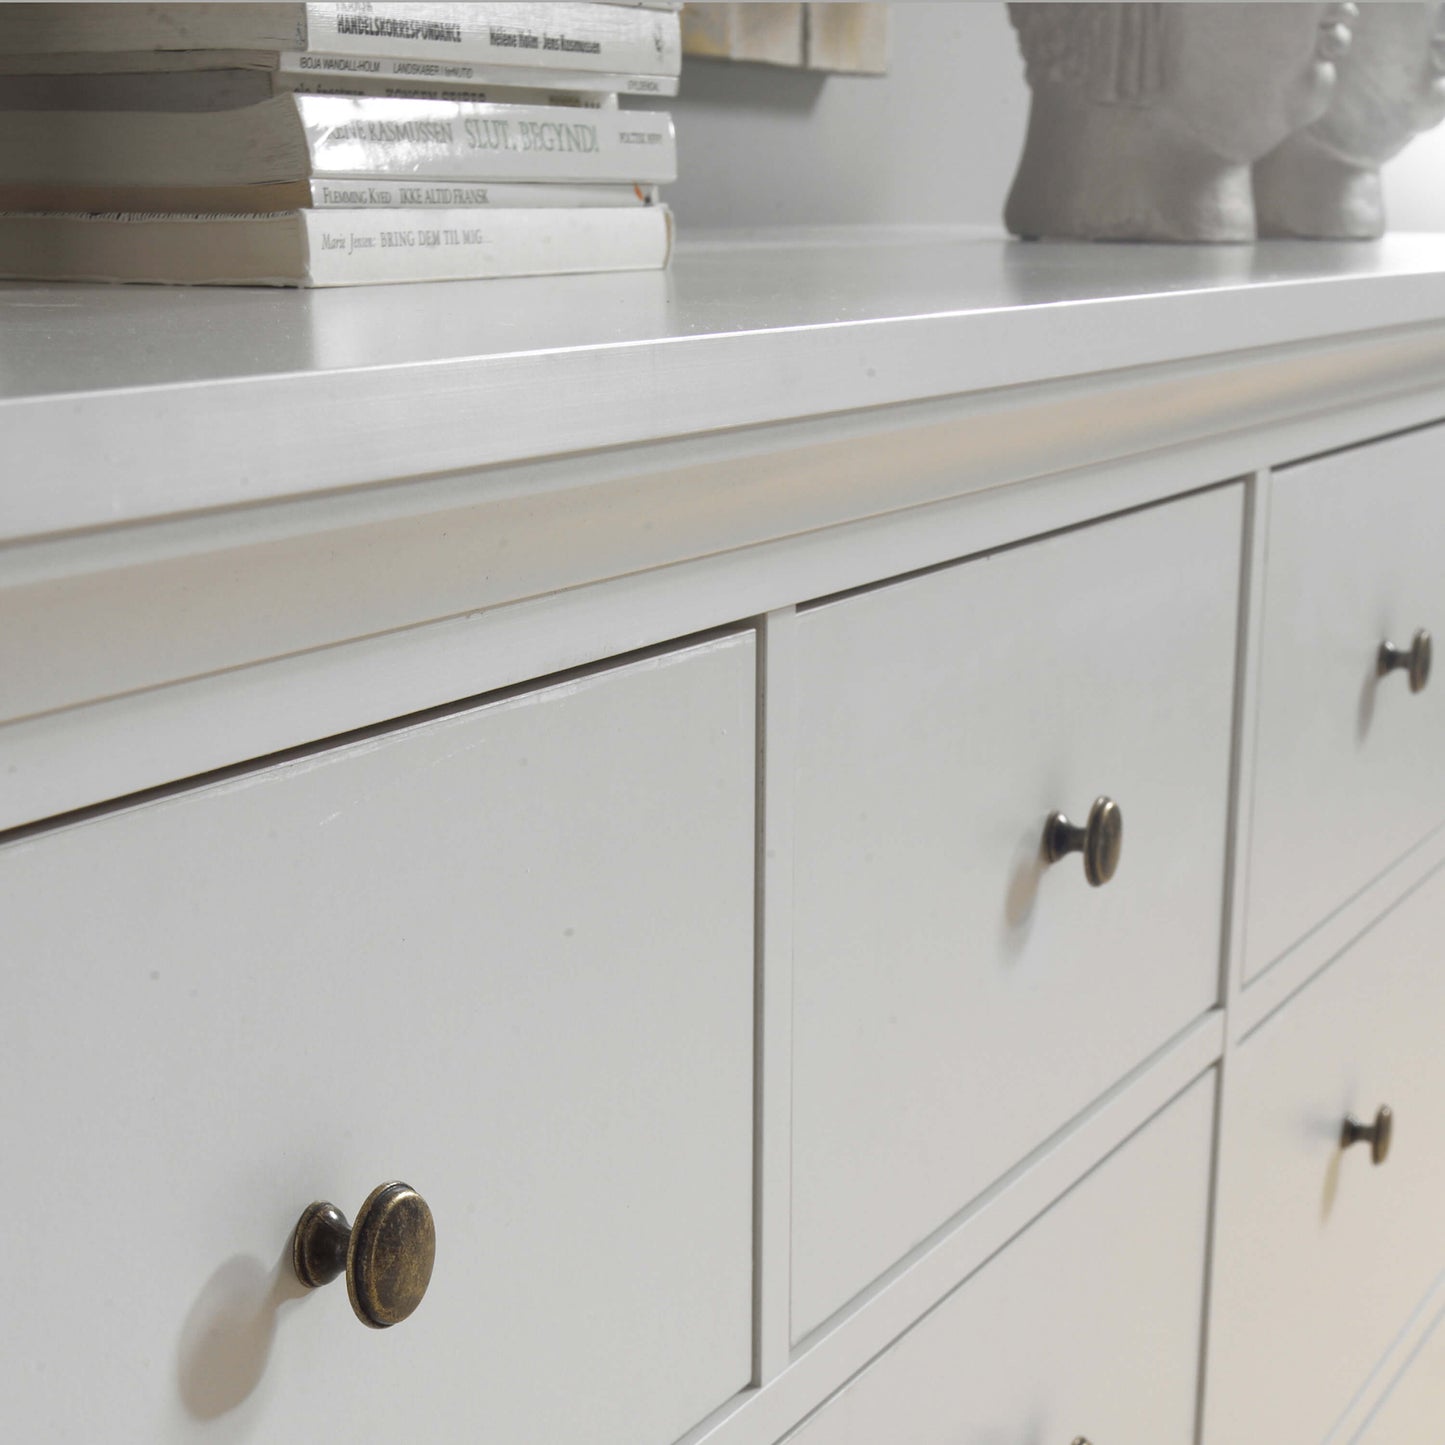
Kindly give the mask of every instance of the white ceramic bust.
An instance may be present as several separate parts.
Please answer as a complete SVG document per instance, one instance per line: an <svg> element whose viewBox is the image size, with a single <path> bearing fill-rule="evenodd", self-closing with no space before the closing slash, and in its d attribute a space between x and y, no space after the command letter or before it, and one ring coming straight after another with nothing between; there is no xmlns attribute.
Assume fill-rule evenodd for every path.
<svg viewBox="0 0 1445 1445"><path fill-rule="evenodd" d="M1251 165L1289 135L1322 116L1329 102L1338 58L1348 50L1355 7L1351 4L1029 3L1009 5L1033 94L1027 138L1004 216L1012 233L1032 237L1181 241L1247 241L1255 236Z"/></svg>
<svg viewBox="0 0 1445 1445"><path fill-rule="evenodd" d="M1386 228L1379 168L1416 135L1445 119L1445 4L1427 3L1368 3L1361 6L1349 54L1340 62L1336 88L1325 116L1281 144L1255 167L1255 196L1260 235L1341 239L1378 237Z"/></svg>

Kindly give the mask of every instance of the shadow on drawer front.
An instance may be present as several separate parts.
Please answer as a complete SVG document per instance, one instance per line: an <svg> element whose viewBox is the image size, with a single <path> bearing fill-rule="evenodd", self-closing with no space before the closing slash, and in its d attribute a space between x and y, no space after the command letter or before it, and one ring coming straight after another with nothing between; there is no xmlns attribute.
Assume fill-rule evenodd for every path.
<svg viewBox="0 0 1445 1445"><path fill-rule="evenodd" d="M793 1338L805 1336L1217 999L1241 528L1241 488L1231 485L822 605L801 615L794 939Z"/></svg>

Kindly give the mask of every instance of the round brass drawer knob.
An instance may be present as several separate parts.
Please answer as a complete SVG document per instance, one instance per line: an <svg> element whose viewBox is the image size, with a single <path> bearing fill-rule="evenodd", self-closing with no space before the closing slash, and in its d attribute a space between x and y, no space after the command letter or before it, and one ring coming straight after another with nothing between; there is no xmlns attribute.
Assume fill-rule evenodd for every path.
<svg viewBox="0 0 1445 1445"><path fill-rule="evenodd" d="M435 1230L432 1214L424 1199L406 1183L390 1182L375 1188L358 1211L354 1225L349 1225L341 1211L328 1202L314 1202L302 1214L293 1233L292 1262L298 1279L309 1288L321 1287L345 1272L351 1304L358 1318L371 1328L386 1328L407 1319L421 1302L430 1281L435 1257Z"/></svg>
<svg viewBox="0 0 1445 1445"><path fill-rule="evenodd" d="M1368 1142L1371 1147L1371 1157L1373 1164L1380 1165L1386 1162L1391 1146L1393 1131L1393 1112L1389 1105L1383 1105L1378 1110L1372 1123L1363 1123L1351 1117L1346 1118L1342 1133L1342 1147L1347 1148L1358 1142Z"/></svg>
<svg viewBox="0 0 1445 1445"><path fill-rule="evenodd" d="M1122 814L1117 802L1102 796L1096 799L1083 826L1075 825L1061 812L1051 813L1046 821L1044 836L1044 850L1047 860L1052 863L1074 852L1082 852L1085 877L1090 885L1097 887L1107 883L1115 875L1122 848Z"/></svg>
<svg viewBox="0 0 1445 1445"><path fill-rule="evenodd" d="M1378 673L1383 676L1394 670L1406 670L1408 677L1411 693L1419 693L1425 688L1429 680L1432 662L1432 639L1429 631L1423 628L1416 631L1409 649L1402 649L1388 641L1381 644L1378 655Z"/></svg>

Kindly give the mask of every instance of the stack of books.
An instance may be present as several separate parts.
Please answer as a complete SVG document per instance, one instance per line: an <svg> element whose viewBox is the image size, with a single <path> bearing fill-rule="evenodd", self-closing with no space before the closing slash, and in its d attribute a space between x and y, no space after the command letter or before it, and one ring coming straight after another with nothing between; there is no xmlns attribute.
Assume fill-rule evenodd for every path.
<svg viewBox="0 0 1445 1445"><path fill-rule="evenodd" d="M676 0L596 3L0 4L0 276L8 278L311 286L660 268L667 263L673 227L656 187L676 177L676 151L670 116L619 107L618 95L676 95L682 55Z"/></svg>

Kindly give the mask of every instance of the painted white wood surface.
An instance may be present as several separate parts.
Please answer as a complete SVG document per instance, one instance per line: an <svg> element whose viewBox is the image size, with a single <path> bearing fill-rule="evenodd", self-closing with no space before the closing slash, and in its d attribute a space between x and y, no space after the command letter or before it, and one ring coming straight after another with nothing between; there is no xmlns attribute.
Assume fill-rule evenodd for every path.
<svg viewBox="0 0 1445 1445"><path fill-rule="evenodd" d="M787 607L759 619L759 807L757 909L757 993L756 1194L754 1384L764 1386L787 1369L789 1351L792 1016L792 778L795 754L796 612Z"/></svg>
<svg viewBox="0 0 1445 1445"><path fill-rule="evenodd" d="M1224 848L1241 548L1241 488L1235 484L808 609L799 615L793 1050L793 1338L800 1339L1218 998ZM1115 797L1125 818L1122 863L1109 885L1089 888L1077 854L1049 867L1040 856L1044 818L1057 808L1080 820L1100 793Z"/></svg>
<svg viewBox="0 0 1445 1445"><path fill-rule="evenodd" d="M1440 1316L1411 1358L1408 1367L1367 1421L1364 1427L1351 1441L1351 1445L1438 1445L1445 1433L1445 1316Z"/></svg>
<svg viewBox="0 0 1445 1445"><path fill-rule="evenodd" d="M515 1445L666 1445L748 1383L751 1361L753 1068L754 640L744 633L510 698L13 842L0 851L6 994L0 1025L0 1123L13 1189L5 1232L7 1313L0 1334L4 1434L63 1443L499 1441ZM431 1291L412 1320L380 1334L354 1320L341 1282L300 1299L283 1258L296 1214L316 1196L353 1211L373 1185L399 1176L433 1205L439 1244Z"/></svg>
<svg viewBox="0 0 1445 1445"><path fill-rule="evenodd" d="M1120 392L1069 385L1059 408L992 411L984 398L906 408L913 421L951 417L922 440L892 414L877 446L864 441L880 415L825 418L796 427L847 444L767 453L776 431L695 439L716 464L704 470L721 489L749 478L737 514L755 514L794 480L820 505L839 479L859 485L880 514L584 585L550 568L545 530L519 578L531 595L416 626L396 626L430 575L425 550L408 566L393 557L384 526L325 583L298 558L291 574L261 559L269 541L365 516L382 522L405 504L415 516L453 504L476 479L453 477L364 493L22 545L0 553L0 587L68 574L86 588L108 573L75 615L57 593L25 623L13 589L0 593L0 699L24 712L52 671L92 688L59 660L93 653L88 638L98 619L127 616L105 653L124 689L121 696L0 726L6 785L0 792L0 826L7 827L610 656L1149 502L1256 468L1261 457L1300 456L1439 419L1445 400L1393 345L1385 372L1371 370L1382 347L1360 342L1295 355L1287 387L1250 369L1259 359L1221 358L1213 371L1179 368L1168 385ZM158 688L157 679L184 671L213 646L212 614L183 591L164 604L141 578L159 552L210 552L213 566L196 576L228 596L215 670ZM1112 455L1097 443L1105 416L1114 424L1122 411L1139 454L1104 465L1067 466L1068 454ZM573 459L569 473L616 480L645 456L635 451ZM344 593L356 606L333 613L341 642L301 652L316 636L310 615L327 613ZM1284 388L1292 408L1317 403L1329 410L1281 422L1270 406ZM698 472L675 471L677 507L697 503ZM1204 393L1210 408L1177 431L1180 409ZM1008 442L1035 433L1048 444L1021 456ZM377 617L372 601L383 591L399 599L390 616ZM678 456L661 443L644 454L649 463ZM668 518L653 512L639 526L667 530ZM528 476L540 487L548 467Z"/></svg>
<svg viewBox="0 0 1445 1445"><path fill-rule="evenodd" d="M1109 1445L1194 1445L1214 1084L1212 1073L1196 1083L928 1315L789 1439L789 1445L1066 1445L1078 1436Z"/></svg>
<svg viewBox="0 0 1445 1445"><path fill-rule="evenodd" d="M1445 1271L1442 1271L1412 1312L1405 1325L1392 1342L1388 1353L1379 1361L1324 1441L1324 1445L1356 1445L1357 1439L1384 1404L1391 1391L1410 1369L1417 1356L1425 1351L1445 1309Z"/></svg>
<svg viewBox="0 0 1445 1445"><path fill-rule="evenodd" d="M1245 1038L1298 991L1305 982L1358 938L1380 916L1445 863L1445 825L1439 826L1388 870L1338 908L1233 1000L1229 1022L1231 1038Z"/></svg>
<svg viewBox="0 0 1445 1445"><path fill-rule="evenodd" d="M0 792L0 826L9 826L645 646L1186 491L1259 466L1261 458L1294 457L1440 418L1445 377L1445 333L1371 338L1080 379L1032 394L996 393L505 469L27 543L0 550L0 714L25 717L0 729L7 785ZM536 505L497 513L469 503L493 486Z"/></svg>
<svg viewBox="0 0 1445 1445"><path fill-rule="evenodd" d="M1232 1053L1223 1124L1214 1256L1214 1298L1205 1438L1212 1443L1267 1439L1273 1445L1318 1445L1401 1330L1445 1263L1441 1210L1445 1189L1445 971L1441 966L1441 922L1445 915L1445 873L1438 873L1398 905ZM1367 1145L1339 1147L1345 1115L1371 1120L1382 1103L1395 1110L1395 1135L1388 1160L1375 1167Z"/></svg>
<svg viewBox="0 0 1445 1445"><path fill-rule="evenodd" d="M857 1374L1095 1166L1219 1060L1224 1030L1222 1011L1213 1009L1118 1083L1076 1120L983 1194L962 1216L945 1227L857 1300L833 1326L814 1337L764 1389L751 1389L686 1438L682 1445L773 1445L849 1378Z"/></svg>
<svg viewBox="0 0 1445 1445"><path fill-rule="evenodd" d="M1038 1022L1004 1059L998 1014L969 999L958 1039L982 1038L1016 1080L957 1095L915 1184L959 1138L974 1157L1059 1081L1058 1040L1104 1083L1028 1153L1012 1155L835 1317L794 1352L790 1327L792 798L778 766L763 781L761 995L753 997L751 857L717 866L691 827L715 803L749 850L753 782L731 744L649 723L631 693L602 726L515 731L518 754L555 740L555 784L519 785L502 801L539 810L526 825L488 816L478 843L454 758L436 788L394 803L396 839L362 831L323 866L320 792L293 842L265 839L262 819L316 763L243 779L20 843L64 860L7 886L12 851L0 851L7 942L1 1114L16 1162L61 1202L8 1280L58 1315L14 1315L0 1335L1 1415L48 1439L179 1441L281 1442L330 1438L360 1415L415 1433L417 1396L499 1439L662 1441L689 1427L688 1442L771 1445L999 1248L1007 1265L1018 1230L1219 1053L1224 1014L1188 1020L1170 1048L1105 1061L1110 1032L1140 1023L1158 988L1205 992L1198 960L1218 946L1219 916L1156 901L1146 927L1171 942L1131 990L1102 977L1083 926L1140 865L1139 808L1126 805L1125 865L1108 890L1044 888L1017 978ZM1445 414L1445 240L1213 253L912 241L686 248L670 276L386 289L352 299L0 286L0 717L1 827L767 612L773 761L810 754L787 697L808 647L791 605L1424 422ZM382 1118L380 1084L349 1077L339 1035L377 999L441 1047L398 1067L460 1084L447 1107L503 1161L478 1187L483 1160L439 1155L436 1120L385 1114L386 1171L468 1202L511 1179L510 1255L486 1258L485 1296L444 1270L418 1318L380 1338L355 1325L339 1293L282 1302L273 1269L301 1198L328 1192L350 1210L375 1179L374 1147L285 1116L284 1089L337 1082L338 1109ZM474 957L460 929L407 981L386 971L407 936L437 942L457 897L491 908L460 870L479 851L506 896L487 926L519 939L575 888L627 963L612 995L599 977L487 975L475 987L497 1006L482 1042L424 986ZM1086 730L1078 688L1052 690L994 635L1037 613L1070 627L1068 585L1051 577L1000 621L986 607L960 618L961 653L997 644L990 787L1050 725ZM1188 535L1189 556L1128 619L1127 669L1084 654L1059 660L1164 713L1181 693L1160 640L1183 597L1233 607L1238 548L1203 590L1205 526ZM1431 867L1424 844L1352 901L1244 995L1226 994L1228 1036L1239 1040L1333 952ZM340 989L333 1030L304 1034L278 1004L275 978L232 965L263 934L278 958L305 944L345 951L373 997ZM126 1295L89 1265L101 1169L127 1184L140 1161L171 1190L167 1253L111 1249ZM1361 1420L1424 1325L1339 1380ZM62 1339L99 1385L76 1393L26 1371L40 1345ZM577 1141L577 1098L592 1109L582 1189L556 1160L528 1174L538 1143ZM1082 809L1100 784L1070 757L1033 809ZM392 915L378 862L392 845L428 916ZM653 1161L664 1151L710 1201L667 1212ZM930 1077L894 1112L862 1123L904 1135L937 1103ZM619 737L630 782L611 789L590 764L601 736ZM16 921L56 941L43 974L8 945ZM218 814L246 817L254 849L229 867ZM155 1208L129 1197L109 1227L142 1242ZM908 979L893 957L869 1004L878 1023ZM215 983L188 1002L164 991L185 968ZM680 714L695 719L736 686L713 679ZM482 721L562 705L511 699L474 712ZM548 1000L569 1028L527 1052ZM270 1349L256 1388L226 1412L227 1392ZM1226 809L1222 753L1217 782L1174 779ZM920 627L909 644L925 662L954 659ZM1251 1415L1245 1435L1210 1434L1205 1445L1271 1439ZM210 1059L200 1015L235 1038ZM163 820L196 808L179 853ZM159 931L134 919L151 898L170 909ZM162 951L156 982L135 988L142 955ZM61 1118L65 1153L28 1131ZM616 844L600 864L584 853L588 833ZM10 1087L11 1069L34 1060L28 1093ZM1229 682L1206 689L1226 725ZM1374 468L1355 477L1355 497L1378 490ZM150 1050L124 1049L142 1015ZM997 908L968 942L997 938ZM687 761L719 770L712 795ZM1320 543L1332 562L1353 524ZM521 1299L520 1331L495 1323ZM899 1433L885 1412L868 1443ZM243 1188L224 1173L249 1153ZM1129 766L1155 766L1147 737Z"/></svg>
<svg viewBox="0 0 1445 1445"><path fill-rule="evenodd" d="M1287 948L1362 888L1445 818L1445 685L1438 671L1424 691L1413 695L1402 672L1376 677L1376 651L1385 639L1406 647L1421 626L1445 643L1445 428L1435 427L1281 470L1272 479L1259 683L1245 962L1246 981L1256 978Z"/></svg>
<svg viewBox="0 0 1445 1445"><path fill-rule="evenodd" d="M197 499L177 498L182 514L145 524L0 546L0 719L21 717L485 610L610 579L762 546L975 494L1049 480L1061 500L1030 517L1035 532L1167 496L1273 462L1439 417L1445 385L1445 329L1416 328L1084 377L590 454L542 459L314 498L196 513ZM881 556L820 587L796 572L781 606L959 555L934 528L921 528L934 550L901 564ZM1378 393L1405 407L1378 419L1352 410ZM305 481L291 461L281 479ZM1332 434L1319 419L1320 408L1331 409ZM1410 394L1434 384L1426 404Z"/></svg>
<svg viewBox="0 0 1445 1445"><path fill-rule="evenodd" d="M0 536L9 539L577 451L1109 371L1445 320L1445 240L1397 234L1366 248L1283 242L1247 247L1030 246L998 239L910 232L851 244L834 237L681 247L668 273L375 287L345 296L227 290L10 285L0 288L0 431L10 469L0 497Z"/></svg>

